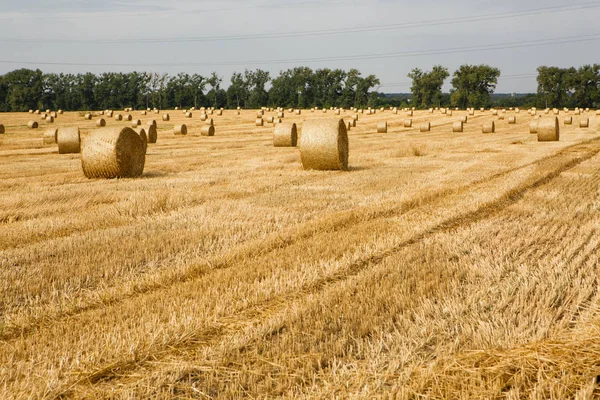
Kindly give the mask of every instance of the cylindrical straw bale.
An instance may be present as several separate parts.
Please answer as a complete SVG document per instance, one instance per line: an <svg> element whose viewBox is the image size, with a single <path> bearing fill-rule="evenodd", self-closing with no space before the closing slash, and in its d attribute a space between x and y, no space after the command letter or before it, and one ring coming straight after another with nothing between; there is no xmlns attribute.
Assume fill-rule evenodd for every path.
<svg viewBox="0 0 600 400"><path fill-rule="evenodd" d="M300 141L300 151L302 163L304 169L324 170L347 170L349 150L347 130L343 120L337 119L326 119L308 120L304 124Z"/></svg>
<svg viewBox="0 0 600 400"><path fill-rule="evenodd" d="M474 116L475 114L475 112L472 108L471 111L470 109L468 113L469 115L470 116Z"/></svg>
<svg viewBox="0 0 600 400"><path fill-rule="evenodd" d="M141 126L141 120L133 120L132 123L132 127L135 128L139 126L140 124Z"/></svg>
<svg viewBox="0 0 600 400"><path fill-rule="evenodd" d="M28 127L31 129L35 129L38 128L38 124L37 121L29 121L28 123Z"/></svg>
<svg viewBox="0 0 600 400"><path fill-rule="evenodd" d="M170 121L170 117L169 114L165 114L162 116L162 120L167 122Z"/></svg>
<svg viewBox="0 0 600 400"><path fill-rule="evenodd" d="M378 123L377 128L377 132L380 133L387 133L388 127L388 126L386 121L382 121Z"/></svg>
<svg viewBox="0 0 600 400"><path fill-rule="evenodd" d="M217 112L217 116L222 116L223 114L223 110L218 110Z"/></svg>
<svg viewBox="0 0 600 400"><path fill-rule="evenodd" d="M205 121L206 125L213 126L214 126L214 122L212 118L207 118Z"/></svg>
<svg viewBox="0 0 600 400"><path fill-rule="evenodd" d="M87 113L84 115L84 119L86 120L90 120L92 119L92 115L91 113Z"/></svg>
<svg viewBox="0 0 600 400"><path fill-rule="evenodd" d="M146 132L144 128L140 128L140 129L134 131L139 135L139 137L142 139L144 147L144 154L145 152L146 154L148 141Z"/></svg>
<svg viewBox="0 0 600 400"><path fill-rule="evenodd" d="M35 113L36 115L40 115L41 113L41 111L40 110L36 110Z"/></svg>
<svg viewBox="0 0 600 400"><path fill-rule="evenodd" d="M301 115L301 111L302 110L298 109L296 110L295 111L296 116L297 115Z"/></svg>
<svg viewBox="0 0 600 400"><path fill-rule="evenodd" d="M295 123L281 123L274 129L273 142L274 147L296 147L297 143L297 127Z"/></svg>
<svg viewBox="0 0 600 400"><path fill-rule="evenodd" d="M516 124L516 117L514 116L510 116L508 119L508 124Z"/></svg>
<svg viewBox="0 0 600 400"><path fill-rule="evenodd" d="M150 124L148 125L147 125L145 131L146 129L147 142L150 143L156 143L157 141L157 128L155 124Z"/></svg>
<svg viewBox="0 0 600 400"><path fill-rule="evenodd" d="M29 112L29 114L33 114L34 112L35 111L30 109Z"/></svg>
<svg viewBox="0 0 600 400"><path fill-rule="evenodd" d="M413 111L411 110L410 110L406 112L406 115L410 117L414 116L413 115Z"/></svg>
<svg viewBox="0 0 600 400"><path fill-rule="evenodd" d="M458 133L459 132L463 132L463 122L461 121L455 121L453 124L452 128L452 132Z"/></svg>
<svg viewBox="0 0 600 400"><path fill-rule="evenodd" d="M83 172L87 178L117 178L136 177L142 175L144 167L146 150L142 137L131 128L127 127L114 127L110 128L102 128L91 132L85 139L82 146L81 158Z"/></svg>
<svg viewBox="0 0 600 400"><path fill-rule="evenodd" d="M566 117L565 117L564 121L564 125L572 125L573 118L572 116L568 116Z"/></svg>
<svg viewBox="0 0 600 400"><path fill-rule="evenodd" d="M498 114L498 110L494 109L493 111L492 109L492 115L497 116Z"/></svg>
<svg viewBox="0 0 600 400"><path fill-rule="evenodd" d="M147 115L147 111L143 111L142 110L141 115L145 115L143 116Z"/></svg>
<svg viewBox="0 0 600 400"><path fill-rule="evenodd" d="M555 115L551 117L544 117L537 120L537 134L538 142L555 141L559 141L560 137L560 131L558 119Z"/></svg>
<svg viewBox="0 0 600 400"><path fill-rule="evenodd" d="M105 113L107 117L112 118L113 116L113 112L114 111L110 110Z"/></svg>
<svg viewBox="0 0 600 400"><path fill-rule="evenodd" d="M51 112L50 115L51 116L54 118L57 118L58 116L57 112Z"/></svg>
<svg viewBox="0 0 600 400"><path fill-rule="evenodd" d="M45 120L47 124L48 123L54 123L54 116L53 118L50 114L49 116L47 116Z"/></svg>
<svg viewBox="0 0 600 400"><path fill-rule="evenodd" d="M128 114L124 117L125 121L129 121L128 122L133 120L133 119L132 115Z"/></svg>
<svg viewBox="0 0 600 400"><path fill-rule="evenodd" d="M116 114L114 118L117 121L121 121L123 120L123 116L120 114Z"/></svg>
<svg viewBox="0 0 600 400"><path fill-rule="evenodd" d="M537 134L537 130L539 119L533 119L530 123L529 127L530 133L531 134Z"/></svg>
<svg viewBox="0 0 600 400"><path fill-rule="evenodd" d="M200 117L201 122L202 121L206 121L208 117L209 116L205 113L202 113Z"/></svg>
<svg viewBox="0 0 600 400"><path fill-rule="evenodd" d="M96 121L96 126L98 127L102 127L106 126L106 122L105 119L101 118Z"/></svg>
<svg viewBox="0 0 600 400"><path fill-rule="evenodd" d="M192 112L186 112L185 115L186 118L192 118L193 114L192 116Z"/></svg>
<svg viewBox="0 0 600 400"><path fill-rule="evenodd" d="M462 120L463 124L466 124L468 122L468 118L465 114L465 116L461 116L460 119L461 122Z"/></svg>
<svg viewBox="0 0 600 400"><path fill-rule="evenodd" d="M80 151L81 140L80 137L80 132L78 126L73 128L59 128L57 135L57 139L59 154L64 154L79 153Z"/></svg>
<svg viewBox="0 0 600 400"><path fill-rule="evenodd" d="M272 115L271 117L267 117L266 122L268 123L272 123L274 122L274 118Z"/></svg>
<svg viewBox="0 0 600 400"><path fill-rule="evenodd" d="M264 111L262 110L258 110L257 113L257 118L262 118L263 114L264 116Z"/></svg>
<svg viewBox="0 0 600 400"><path fill-rule="evenodd" d="M495 133L495 122L493 121L487 121L483 123L482 129L482 133L486 134L489 133Z"/></svg>
<svg viewBox="0 0 600 400"><path fill-rule="evenodd" d="M150 120L146 123L149 125L155 125L153 126L157 127L157 123L156 120Z"/></svg>
<svg viewBox="0 0 600 400"><path fill-rule="evenodd" d="M420 125L420 132L429 132L431 130L431 126L430 122L425 122Z"/></svg>
<svg viewBox="0 0 600 400"><path fill-rule="evenodd" d="M263 126L264 122L262 118L257 118L255 122L255 125L258 126Z"/></svg>
<svg viewBox="0 0 600 400"><path fill-rule="evenodd" d="M56 128L50 128L44 132L43 139L43 143L46 144L53 144L57 143L57 135L58 129Z"/></svg>
<svg viewBox="0 0 600 400"><path fill-rule="evenodd" d="M284 118L285 115L283 111L279 111L281 112L278 112L277 117L280 118Z"/></svg>
<svg viewBox="0 0 600 400"><path fill-rule="evenodd" d="M407 128L411 128L412 126L412 119L405 119L404 122L404 127Z"/></svg>
<svg viewBox="0 0 600 400"><path fill-rule="evenodd" d="M589 118L581 118L580 121L580 128L588 128L589 126Z"/></svg>
<svg viewBox="0 0 600 400"><path fill-rule="evenodd" d="M214 136L215 133L215 129L213 125L206 125L201 128L201 135L204 136Z"/></svg>
<svg viewBox="0 0 600 400"><path fill-rule="evenodd" d="M182 125L177 125L175 126L173 131L174 135L187 135L187 126L184 124L180 124Z"/></svg>
<svg viewBox="0 0 600 400"><path fill-rule="evenodd" d="M446 110L446 115L451 116L453 115L453 111L451 110Z"/></svg>

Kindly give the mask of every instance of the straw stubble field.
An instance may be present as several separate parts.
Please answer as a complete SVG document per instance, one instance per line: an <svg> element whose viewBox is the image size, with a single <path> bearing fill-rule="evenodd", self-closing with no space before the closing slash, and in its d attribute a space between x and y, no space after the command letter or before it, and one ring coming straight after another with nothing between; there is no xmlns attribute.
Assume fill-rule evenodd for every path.
<svg viewBox="0 0 600 400"><path fill-rule="evenodd" d="M590 129L580 129L577 115L572 126L561 126L561 142L540 143L528 131L531 116L521 113L513 126L486 111L469 118L462 133L452 133L452 123L467 112L455 112L452 117L415 111L412 128L404 128L405 113L362 115L350 134L349 172L304 171L297 148L273 148L271 126L256 127L256 111L228 112L214 117L215 137L200 136L203 121L172 110L170 122L132 112L135 119L158 121L158 143L148 145L144 176L138 179L88 180L83 176L79 154L58 155L56 146L43 145L44 121L38 130L27 130L28 114L1 114L7 133L0 136L0 316L0 398L233 398L238 397L395 398L591 398L597 388L600 317L598 283L600 248L600 133L592 116ZM96 124L72 112L58 117L53 126L79 126L83 138ZM297 122L300 136L303 120L334 115L304 111L301 116L286 112L285 122ZM482 122L495 120L495 134L481 134ZM188 123L188 136L174 136L173 125ZM388 133L377 134L377 122L388 121ZM431 132L420 133L419 126L431 121ZM128 126L109 117L107 126Z"/></svg>

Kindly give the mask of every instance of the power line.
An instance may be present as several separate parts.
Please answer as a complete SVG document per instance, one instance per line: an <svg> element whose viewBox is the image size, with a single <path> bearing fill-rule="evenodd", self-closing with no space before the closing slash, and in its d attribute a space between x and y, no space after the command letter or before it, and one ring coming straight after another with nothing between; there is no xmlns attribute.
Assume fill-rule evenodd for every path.
<svg viewBox="0 0 600 400"><path fill-rule="evenodd" d="M13 43L71 44L130 44L153 43L176 43L199 42L234 41L277 39L295 37L303 37L360 33L436 26L506 19L529 16L600 8L600 1L531 9L519 11L440 19L385 25L375 25L347 28L260 34L221 36L188 37L180 38L148 38L130 39L126 38L114 39L85 40L81 39L42 39L20 38L0 38L0 42ZM289 3L291 4L312 3L312 0L307 2Z"/></svg>
<svg viewBox="0 0 600 400"><path fill-rule="evenodd" d="M193 62L185 63L87 63L65 62L20 61L0 60L1 64L40 65L100 67L201 67L232 66L266 65L281 64L302 64L316 62L349 61L365 60L388 59L412 57L447 54L466 53L489 51L562 44L577 43L600 40L600 33L595 34L546 39L534 40L486 45L448 48L419 51L368 54L298 59L252 60L246 61L229 61L197 63Z"/></svg>

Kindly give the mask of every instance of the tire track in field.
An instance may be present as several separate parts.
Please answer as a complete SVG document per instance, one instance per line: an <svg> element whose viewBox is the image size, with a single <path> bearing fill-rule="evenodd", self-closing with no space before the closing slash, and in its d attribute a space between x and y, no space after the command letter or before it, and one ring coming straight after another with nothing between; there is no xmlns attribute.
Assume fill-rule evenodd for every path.
<svg viewBox="0 0 600 400"><path fill-rule="evenodd" d="M118 304L130 299L167 289L172 286L201 278L213 271L232 268L242 260L268 254L274 251L284 249L302 240L314 237L320 234L336 232L361 223L400 216L418 208L429 205L438 200L450 195L458 195L468 191L475 186L484 184L530 167L548 162L583 147L598 142L600 138L593 139L567 147L554 154L532 162L496 173L462 186L434 191L423 196L400 203L387 203L379 206L342 211L324 223L320 220L310 221L299 227L292 227L283 234L274 234L267 238L244 245L223 261L219 255L192 265L182 272L162 271L161 276L146 275L145 279L128 282L126 286L115 286L102 293L92 292L86 300L76 299L72 305L63 305L60 312L53 313L49 310L34 313L42 317L32 319L30 324L12 325L7 321L0 336L0 341L9 341L31 335L38 327L46 326L82 313L95 310L105 306ZM321 173L309 177L308 182L324 178ZM260 193L254 193L249 196L264 194L262 189ZM269 189L263 187L265 194ZM283 184L277 188L288 186Z"/></svg>
<svg viewBox="0 0 600 400"><path fill-rule="evenodd" d="M257 324L267 316L287 309L294 303L302 303L306 297L322 291L335 284L356 276L363 271L379 264L389 257L395 255L407 247L423 241L439 233L449 232L458 228L491 218L523 198L526 193L550 182L561 174L600 153L600 140L594 139L582 144L569 147L556 156L548 157L536 163L542 171L513 188L501 194L496 198L478 207L474 210L453 216L430 228L388 249L352 263L345 268L325 278L315 281L296 291L253 305L234 314L218 319L215 325L166 344L160 349L139 355L134 359L117 361L90 372L84 373L82 377L53 392L50 398L60 398L74 394L73 389L81 385L91 385L103 382L117 380L140 368L151 368L150 364L174 353L185 353L186 348L206 347L218 344L227 336ZM557 158L566 159L551 169Z"/></svg>

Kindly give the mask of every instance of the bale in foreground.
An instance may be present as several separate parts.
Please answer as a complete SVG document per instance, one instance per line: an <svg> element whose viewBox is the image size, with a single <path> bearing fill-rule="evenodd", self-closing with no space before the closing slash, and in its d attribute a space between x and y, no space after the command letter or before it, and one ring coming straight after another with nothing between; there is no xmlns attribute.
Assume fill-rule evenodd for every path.
<svg viewBox="0 0 600 400"><path fill-rule="evenodd" d="M90 133L84 140L81 153L82 168L84 173L87 178L114 178L135 177L140 176L143 172L145 161L145 146L143 140L132 128L126 127L112 127L110 128L101 128Z"/></svg>
<svg viewBox="0 0 600 400"><path fill-rule="evenodd" d="M57 139L58 129L56 128L52 128L45 131L43 137L43 143L46 144L55 144L57 143Z"/></svg>
<svg viewBox="0 0 600 400"><path fill-rule="evenodd" d="M560 132L558 119L555 115L554 117L544 117L539 119L537 123L537 134L538 142L555 141L559 141L560 137Z"/></svg>
<svg viewBox="0 0 600 400"><path fill-rule="evenodd" d="M56 140L58 144L58 150L59 154L66 154L79 153L81 140L80 139L80 133L79 128L75 127L76 128L60 128L57 133Z"/></svg>
<svg viewBox="0 0 600 400"><path fill-rule="evenodd" d="M348 157L349 151L347 129L342 119L321 119L319 120L309 120L305 122L302 133L300 143L300 151L302 164L304 169L325 170L348 170Z"/></svg>
<svg viewBox="0 0 600 400"><path fill-rule="evenodd" d="M297 143L297 127L295 123L282 123L277 126L274 131L273 139L273 143L274 147L296 147Z"/></svg>

